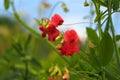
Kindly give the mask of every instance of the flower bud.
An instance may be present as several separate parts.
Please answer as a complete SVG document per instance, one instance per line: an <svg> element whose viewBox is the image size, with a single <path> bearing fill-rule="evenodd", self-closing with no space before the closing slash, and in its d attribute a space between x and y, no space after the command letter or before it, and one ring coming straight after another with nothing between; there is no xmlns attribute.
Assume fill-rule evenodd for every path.
<svg viewBox="0 0 120 80"><path fill-rule="evenodd" d="M84 5L85 7L89 6L89 2L88 4L87 0L85 0Z"/></svg>
<svg viewBox="0 0 120 80"><path fill-rule="evenodd" d="M41 19L42 21L42 25L46 27L49 23L51 21L47 18L43 18Z"/></svg>
<svg viewBox="0 0 120 80"><path fill-rule="evenodd" d="M64 12L68 12L69 11L65 3L62 3L61 7L63 8Z"/></svg>
<svg viewBox="0 0 120 80"><path fill-rule="evenodd" d="M62 34L59 34L55 39L55 41L60 40L62 38Z"/></svg>

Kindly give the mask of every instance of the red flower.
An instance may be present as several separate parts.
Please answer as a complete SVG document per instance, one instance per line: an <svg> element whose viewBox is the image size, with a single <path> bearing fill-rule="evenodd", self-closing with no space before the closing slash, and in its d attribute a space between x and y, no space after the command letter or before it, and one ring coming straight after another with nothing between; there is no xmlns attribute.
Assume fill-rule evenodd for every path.
<svg viewBox="0 0 120 80"><path fill-rule="evenodd" d="M54 78L55 77L51 76L50 75L49 80L54 80Z"/></svg>
<svg viewBox="0 0 120 80"><path fill-rule="evenodd" d="M67 42L72 42L79 43L80 41L80 40L76 32L74 31L76 30L69 30L65 32L64 37L64 41Z"/></svg>
<svg viewBox="0 0 120 80"><path fill-rule="evenodd" d="M52 18L51 23L52 23L56 26L60 25L65 21L57 14L55 14Z"/></svg>
<svg viewBox="0 0 120 80"><path fill-rule="evenodd" d="M65 42L67 43L64 43L62 47L58 50L60 50L60 55L62 56L63 55L70 56L74 53L78 53L79 52L79 48L77 44L73 43Z"/></svg>
<svg viewBox="0 0 120 80"><path fill-rule="evenodd" d="M63 45L59 48L61 57L63 55L70 56L74 54L74 53L78 53L79 51L78 43L80 43L80 40L77 34L74 30L69 30L65 32L64 37L64 41Z"/></svg>
<svg viewBox="0 0 120 80"><path fill-rule="evenodd" d="M43 27L45 26L40 26L39 29L40 30L42 31L42 36L43 38L47 36L46 35L47 33L45 28Z"/></svg>
<svg viewBox="0 0 120 80"><path fill-rule="evenodd" d="M55 39L59 34L60 33L59 30L57 30L55 26L53 25L55 24L51 24L47 27L46 31L47 29L48 37L49 42L50 41L54 41Z"/></svg>
<svg viewBox="0 0 120 80"><path fill-rule="evenodd" d="M52 24L51 24L46 28L45 28L42 26L41 25L39 29L42 31L42 36L43 38L47 36L45 35L48 34L48 40L50 41L54 41L55 39L59 34L60 33L59 30L57 30L55 26Z"/></svg>
<svg viewBox="0 0 120 80"><path fill-rule="evenodd" d="M54 41L55 39L59 34L60 33L59 30L56 29L57 26L62 24L63 23L63 19L57 14L55 14L52 18L52 19L49 25L45 27L44 26L40 26L39 28L42 32L42 36L43 38L46 37L47 33L48 35L48 40L50 41Z"/></svg>

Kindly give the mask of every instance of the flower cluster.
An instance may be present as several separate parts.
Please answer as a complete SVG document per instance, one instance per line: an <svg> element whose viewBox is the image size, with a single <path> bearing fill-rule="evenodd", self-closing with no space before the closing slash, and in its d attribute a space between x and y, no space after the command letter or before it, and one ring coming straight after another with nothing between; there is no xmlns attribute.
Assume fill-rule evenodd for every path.
<svg viewBox="0 0 120 80"><path fill-rule="evenodd" d="M78 53L79 51L78 43L79 44L81 42L75 30L71 29L72 30L67 30L62 36L62 37L59 35L61 34L59 30L57 28L60 24L61 26L64 21L58 14L55 14L52 18L48 25L44 26L43 25L38 28L42 31L42 37L46 37L46 35L48 35L48 39L49 41L53 41L57 40L58 37L61 37L60 39L62 40L59 40L63 42L62 43L60 42L59 44L60 46L56 48L60 51L60 55L63 56L63 55L67 56L71 56L75 53Z"/></svg>
<svg viewBox="0 0 120 80"><path fill-rule="evenodd" d="M61 57L63 55L70 56L74 53L78 53L79 52L79 48L78 45L80 42L80 40L76 32L74 31L76 30L69 30L64 33L64 38L63 36L64 41L63 45L59 48L57 48L61 51L60 52Z"/></svg>
<svg viewBox="0 0 120 80"><path fill-rule="evenodd" d="M48 25L44 26L43 25L38 28L42 31L42 36L43 38L47 36L45 35L48 34L48 40L50 41L54 41L57 36L59 35L60 31L55 28L59 26L57 25L60 25L64 22L62 18L57 14L55 14L52 18L52 19Z"/></svg>
<svg viewBox="0 0 120 80"><path fill-rule="evenodd" d="M70 77L68 76L70 76L69 71L67 67L65 67L62 69L61 69L56 65L57 66L53 66L49 69L50 77L49 75L49 80L69 80Z"/></svg>

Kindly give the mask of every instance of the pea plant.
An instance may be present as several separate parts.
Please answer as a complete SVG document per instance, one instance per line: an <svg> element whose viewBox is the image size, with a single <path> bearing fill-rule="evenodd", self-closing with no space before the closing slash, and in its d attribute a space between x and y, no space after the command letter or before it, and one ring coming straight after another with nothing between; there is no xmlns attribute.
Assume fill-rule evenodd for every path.
<svg viewBox="0 0 120 80"><path fill-rule="evenodd" d="M116 35L115 25L113 23L112 15L115 13L119 12L120 8L120 0L90 0L90 3L86 0L84 1L83 6L85 7L89 7L93 5L95 10L94 13L96 17L94 18L94 22L91 23L96 25L96 29L93 29L92 26L86 27L87 38L86 39L84 43L79 35L80 29L79 32L76 28L72 28L65 31L60 31L58 28L59 26L64 25L65 20L62 17L59 13L57 13L51 16L51 12L49 17L47 18L35 19L38 25L38 30L40 31L35 30L30 26L22 20L22 19L18 13L14 5L14 0L4 0L4 8L7 10L11 7L13 11L14 18L27 30L30 32L28 32L20 33L20 36L16 38L11 38L11 47L9 48L5 51L5 55L0 54L0 64L2 65L0 71L1 76L0 79L3 80L120 80L120 45L119 41L120 39L120 35L118 34ZM53 9L60 3L64 12L70 11L69 10L64 2L60 1L56 3ZM104 10L100 9L104 7L105 8Z"/></svg>

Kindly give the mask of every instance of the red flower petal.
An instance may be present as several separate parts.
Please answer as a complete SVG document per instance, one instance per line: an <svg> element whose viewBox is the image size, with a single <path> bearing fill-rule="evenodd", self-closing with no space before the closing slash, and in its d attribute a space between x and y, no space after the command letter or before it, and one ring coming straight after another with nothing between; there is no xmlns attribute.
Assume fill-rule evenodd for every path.
<svg viewBox="0 0 120 80"><path fill-rule="evenodd" d="M54 78L55 77L51 76L50 75L49 80L54 80Z"/></svg>
<svg viewBox="0 0 120 80"><path fill-rule="evenodd" d="M79 43L80 41L80 40L76 32L74 31L76 30L69 30L65 32L64 37L64 41L67 42L72 42Z"/></svg>
<svg viewBox="0 0 120 80"><path fill-rule="evenodd" d="M40 25L39 30L44 31L45 31L44 27L42 25L41 27Z"/></svg>
<svg viewBox="0 0 120 80"><path fill-rule="evenodd" d="M43 39L45 36L46 38L46 33L44 31L42 34Z"/></svg>
<svg viewBox="0 0 120 80"><path fill-rule="evenodd" d="M60 33L59 30L57 30L54 24L50 23L46 30L47 30L48 38L48 40L52 41L56 40L55 39L59 34Z"/></svg>
<svg viewBox="0 0 120 80"><path fill-rule="evenodd" d="M44 27L42 26L40 26L39 29L40 30L42 31L42 36L43 38L46 37L46 31Z"/></svg>
<svg viewBox="0 0 120 80"><path fill-rule="evenodd" d="M59 34L60 33L59 30L55 29L48 31L48 40L50 41L54 41L55 39Z"/></svg>
<svg viewBox="0 0 120 80"><path fill-rule="evenodd" d="M79 48L77 44L76 43L72 43L66 42L68 43L64 43L63 46L58 50L60 50L60 54L61 56L63 55L70 56L74 54L72 53L78 53L79 52Z"/></svg>
<svg viewBox="0 0 120 80"><path fill-rule="evenodd" d="M57 28L56 27L54 24L50 23L48 27L45 29L48 31L50 31Z"/></svg>
<svg viewBox="0 0 120 80"><path fill-rule="evenodd" d="M61 25L64 21L61 17L60 15L56 14L52 17L51 23L54 23L56 27L59 25Z"/></svg>

